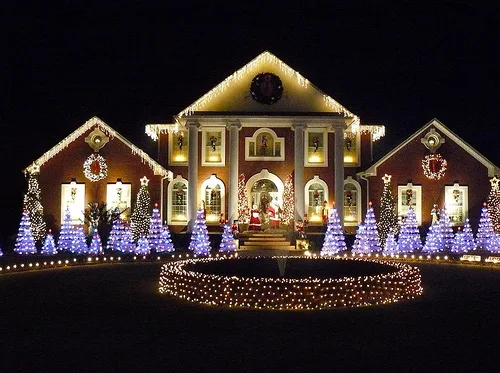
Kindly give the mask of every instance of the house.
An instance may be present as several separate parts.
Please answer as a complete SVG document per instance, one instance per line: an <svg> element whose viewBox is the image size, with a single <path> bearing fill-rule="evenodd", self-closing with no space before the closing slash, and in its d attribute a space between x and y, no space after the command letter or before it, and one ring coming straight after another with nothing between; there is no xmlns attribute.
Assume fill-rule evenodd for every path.
<svg viewBox="0 0 500 373"><path fill-rule="evenodd" d="M433 120L374 164L372 148L385 133L384 125L363 123L360 118L270 52L266 50L165 123L146 124L146 133L157 143L158 153L154 159L122 137L99 118L92 118L24 171L39 170L44 209L57 222L62 221L65 205L72 203L76 223L84 206L91 201L106 201L110 207L117 205L133 208L142 177L147 177L152 200L159 203L162 218L174 232L190 231L196 218L196 211L203 207L209 229L218 229L221 221L240 221L239 207L243 204L259 211L264 229L269 226L269 207L293 211L294 222L309 220L309 230L323 231L324 213L334 202L347 231L353 233L362 221L369 201L376 207L381 196L384 174L390 174L398 200L398 213L403 216L408 206L407 197L411 191L410 203L415 206L420 224L429 224L432 204L446 204L452 214L454 225L460 225L469 214L472 222L479 219L479 207L489 192L489 179L500 170L437 120ZM292 182L294 199L287 195L287 182ZM100 175L104 165L108 167L106 175ZM457 189L460 198L455 201Z"/></svg>

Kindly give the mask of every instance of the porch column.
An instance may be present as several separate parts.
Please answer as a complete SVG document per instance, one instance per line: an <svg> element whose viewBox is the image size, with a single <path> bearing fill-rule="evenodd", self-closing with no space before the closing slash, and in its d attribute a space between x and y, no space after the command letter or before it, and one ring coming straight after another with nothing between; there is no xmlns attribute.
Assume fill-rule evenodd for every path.
<svg viewBox="0 0 500 373"><path fill-rule="evenodd" d="M295 205L295 212L294 217L295 221L303 220L304 216L305 195L304 194L304 132L308 125L301 123L292 124L292 128L294 131L294 181Z"/></svg>
<svg viewBox="0 0 500 373"><path fill-rule="evenodd" d="M187 208L188 220L188 226L187 228L188 232L192 232L195 225L197 215L198 203L198 134L199 124L194 122L188 122L187 124L189 137L188 144L189 147L188 152L188 204Z"/></svg>
<svg viewBox="0 0 500 373"><path fill-rule="evenodd" d="M343 120L339 122L334 123L335 137L334 160L334 185L335 183L334 190L335 206L337 210L341 225L343 226L344 224L343 198L344 184L344 150L343 152L344 144L344 131L346 126Z"/></svg>
<svg viewBox="0 0 500 373"><path fill-rule="evenodd" d="M227 218L229 223L231 223L238 218L238 181L239 177L238 173L239 167L238 168L239 160L239 131L241 127L241 123L228 123L229 135L229 171L228 194L228 203Z"/></svg>

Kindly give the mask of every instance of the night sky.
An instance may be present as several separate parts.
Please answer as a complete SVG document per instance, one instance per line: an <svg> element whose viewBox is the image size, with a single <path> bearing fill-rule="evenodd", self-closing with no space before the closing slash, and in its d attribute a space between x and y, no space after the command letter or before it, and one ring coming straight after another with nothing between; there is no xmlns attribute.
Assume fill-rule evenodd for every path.
<svg viewBox="0 0 500 373"><path fill-rule="evenodd" d="M498 6L486 8L472 1L438 1L439 5L429 6L424 3L400 1L398 7L381 6L376 2L350 6L308 1L305 7L252 3L245 5L216 6L210 2L169 5L144 2L151 5L123 6L123 2L111 1L105 6L87 2L67 2L2 4L4 12L0 21L2 43L0 120L2 131L2 168L5 176L2 181L0 235L4 237L17 234L26 182L20 171L93 116L97 116L135 144L154 156L155 143L144 134L145 123L171 123L172 117L263 51L268 50L359 117L363 124L381 124L386 126L387 136L374 145L376 157L384 154L435 117L494 163L500 165L498 146L499 95L494 88L498 71Z"/></svg>

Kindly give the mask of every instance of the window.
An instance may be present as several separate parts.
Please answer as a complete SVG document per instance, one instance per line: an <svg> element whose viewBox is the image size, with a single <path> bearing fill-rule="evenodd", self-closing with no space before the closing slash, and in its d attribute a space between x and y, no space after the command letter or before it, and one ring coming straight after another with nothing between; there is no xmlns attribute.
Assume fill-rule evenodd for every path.
<svg viewBox="0 0 500 373"><path fill-rule="evenodd" d="M422 199L422 186L413 186L411 182L406 185L398 185L398 216L400 219L406 217L410 204L415 212L418 224L421 225L422 223L421 211Z"/></svg>
<svg viewBox="0 0 500 373"><path fill-rule="evenodd" d="M168 188L168 209L167 218L168 224L176 225L187 224L187 201L188 203L187 194L187 181L179 175L169 183Z"/></svg>
<svg viewBox="0 0 500 373"><path fill-rule="evenodd" d="M202 166L225 166L225 128L207 128L202 131L202 141L203 145L202 152Z"/></svg>
<svg viewBox="0 0 500 373"><path fill-rule="evenodd" d="M225 188L222 180L218 179L214 173L213 175L202 183L201 190L201 201L202 206L205 211L205 218L207 224L219 224L220 215L225 212Z"/></svg>
<svg viewBox="0 0 500 373"><path fill-rule="evenodd" d="M345 132L344 137L344 162L346 166L355 166L359 164L360 150L360 133Z"/></svg>
<svg viewBox="0 0 500 373"><path fill-rule="evenodd" d="M184 129L169 134L169 147L168 145L169 153L169 165L188 165L188 131Z"/></svg>
<svg viewBox="0 0 500 373"><path fill-rule="evenodd" d="M306 143L305 150L305 166L317 166L324 167L328 166L327 148L328 138L328 134L326 130L327 129L305 130L305 139Z"/></svg>
<svg viewBox="0 0 500 373"><path fill-rule="evenodd" d="M285 159L284 150L284 137L277 137L276 133L272 130L267 128L262 128L254 132L254 136L245 138L245 160L250 161L282 161Z"/></svg>
<svg viewBox="0 0 500 373"><path fill-rule="evenodd" d="M115 183L107 183L107 194L106 203L109 210L113 210L117 208L121 211L121 218L125 220L129 219L131 212L131 183L123 183L120 179Z"/></svg>
<svg viewBox="0 0 500 373"><path fill-rule="evenodd" d="M70 212L71 219L72 225L79 225L83 224L84 220L85 200L85 183L77 183L76 180L73 180L69 183L63 183L61 186L61 217L60 221L64 221L66 214L66 209L68 208Z"/></svg>
<svg viewBox="0 0 500 373"><path fill-rule="evenodd" d="M452 186L445 186L445 203L446 211L449 217L452 226L456 226L463 225L468 215L468 186L460 186L457 182Z"/></svg>
<svg viewBox="0 0 500 373"><path fill-rule="evenodd" d="M357 226L361 221L361 187L359 183L350 176L344 181L343 205L344 219L344 226Z"/></svg>
<svg viewBox="0 0 500 373"><path fill-rule="evenodd" d="M308 219L311 224L318 223L323 224L322 210L323 208L323 202L327 200L327 206L329 205L328 200L328 186L324 181L320 179L318 175L315 175L313 179L306 183L305 188L305 196L306 212L308 216Z"/></svg>

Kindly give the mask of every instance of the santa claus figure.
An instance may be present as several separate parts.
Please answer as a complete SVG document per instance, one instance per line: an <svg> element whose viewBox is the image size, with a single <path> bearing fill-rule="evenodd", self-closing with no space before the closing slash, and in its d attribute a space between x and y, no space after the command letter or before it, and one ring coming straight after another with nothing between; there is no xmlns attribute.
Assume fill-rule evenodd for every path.
<svg viewBox="0 0 500 373"><path fill-rule="evenodd" d="M275 197L275 198L271 203L268 209L268 213L269 217L270 225L271 228L277 229L279 228L280 220L280 211L281 211L278 204L277 197Z"/></svg>
<svg viewBox="0 0 500 373"><path fill-rule="evenodd" d="M257 205L254 204L252 210L251 210L249 226L249 230L255 230L260 231L261 229L260 211L257 209Z"/></svg>

